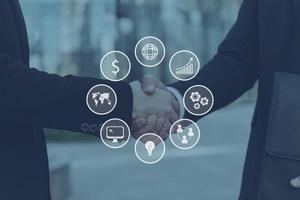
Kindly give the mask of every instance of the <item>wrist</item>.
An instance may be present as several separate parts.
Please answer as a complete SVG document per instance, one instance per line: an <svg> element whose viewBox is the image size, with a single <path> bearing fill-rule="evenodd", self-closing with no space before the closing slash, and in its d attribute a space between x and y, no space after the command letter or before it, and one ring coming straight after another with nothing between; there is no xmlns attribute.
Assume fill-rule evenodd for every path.
<svg viewBox="0 0 300 200"><path fill-rule="evenodd" d="M178 114L179 114L179 118L182 119L184 117L185 113L185 109L183 103L183 98L181 94L176 88L170 87L166 87L167 90L172 93L175 98L179 104L180 106L180 110Z"/></svg>

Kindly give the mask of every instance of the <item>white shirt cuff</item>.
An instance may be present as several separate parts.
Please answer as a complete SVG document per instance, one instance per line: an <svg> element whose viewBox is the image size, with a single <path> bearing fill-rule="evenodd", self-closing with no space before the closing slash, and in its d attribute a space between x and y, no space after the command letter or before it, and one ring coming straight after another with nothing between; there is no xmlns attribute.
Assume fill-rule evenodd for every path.
<svg viewBox="0 0 300 200"><path fill-rule="evenodd" d="M185 109L183 103L183 98L180 92L176 89L172 87L167 87L168 90L174 95L178 102L180 106L180 119L182 119L184 117L185 113Z"/></svg>

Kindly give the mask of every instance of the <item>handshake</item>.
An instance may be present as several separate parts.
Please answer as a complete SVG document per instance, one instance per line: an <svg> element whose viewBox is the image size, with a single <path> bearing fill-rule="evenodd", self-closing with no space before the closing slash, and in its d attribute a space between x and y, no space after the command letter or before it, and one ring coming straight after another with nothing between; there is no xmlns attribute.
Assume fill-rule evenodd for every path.
<svg viewBox="0 0 300 200"><path fill-rule="evenodd" d="M168 88L157 79L151 75L147 75L142 79L141 83L137 81L130 82L133 94L133 110L132 133L133 137L137 139L137 138L146 133L155 133L160 136L164 140L166 140L168 136L169 130L173 123L179 119L180 115L180 105L178 101L172 92L168 90Z"/></svg>

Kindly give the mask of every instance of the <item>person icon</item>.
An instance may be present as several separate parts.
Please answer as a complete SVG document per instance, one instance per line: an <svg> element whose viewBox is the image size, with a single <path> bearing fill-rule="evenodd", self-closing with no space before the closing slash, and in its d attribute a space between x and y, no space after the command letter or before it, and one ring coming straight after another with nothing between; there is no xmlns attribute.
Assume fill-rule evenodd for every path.
<svg viewBox="0 0 300 200"><path fill-rule="evenodd" d="M182 125L180 123L177 128L176 133L183 133Z"/></svg>
<svg viewBox="0 0 300 200"><path fill-rule="evenodd" d="M189 129L188 134L188 136L191 137L195 136L194 135L193 128L189 128L188 131Z"/></svg>
<svg viewBox="0 0 300 200"><path fill-rule="evenodd" d="M187 136L185 135L184 135L181 142L183 143L181 144L188 144Z"/></svg>

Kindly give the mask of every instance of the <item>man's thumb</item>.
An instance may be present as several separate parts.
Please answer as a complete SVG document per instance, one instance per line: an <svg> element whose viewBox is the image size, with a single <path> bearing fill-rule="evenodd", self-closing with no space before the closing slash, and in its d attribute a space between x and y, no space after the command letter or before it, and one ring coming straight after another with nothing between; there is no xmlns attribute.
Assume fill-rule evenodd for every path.
<svg viewBox="0 0 300 200"><path fill-rule="evenodd" d="M291 185L296 188L300 188L300 177L298 177L292 180L291 181Z"/></svg>
<svg viewBox="0 0 300 200"><path fill-rule="evenodd" d="M153 95L155 92L157 87L158 81L154 76L150 75L147 75L143 77L141 83L142 81L142 89L145 93L149 95Z"/></svg>

